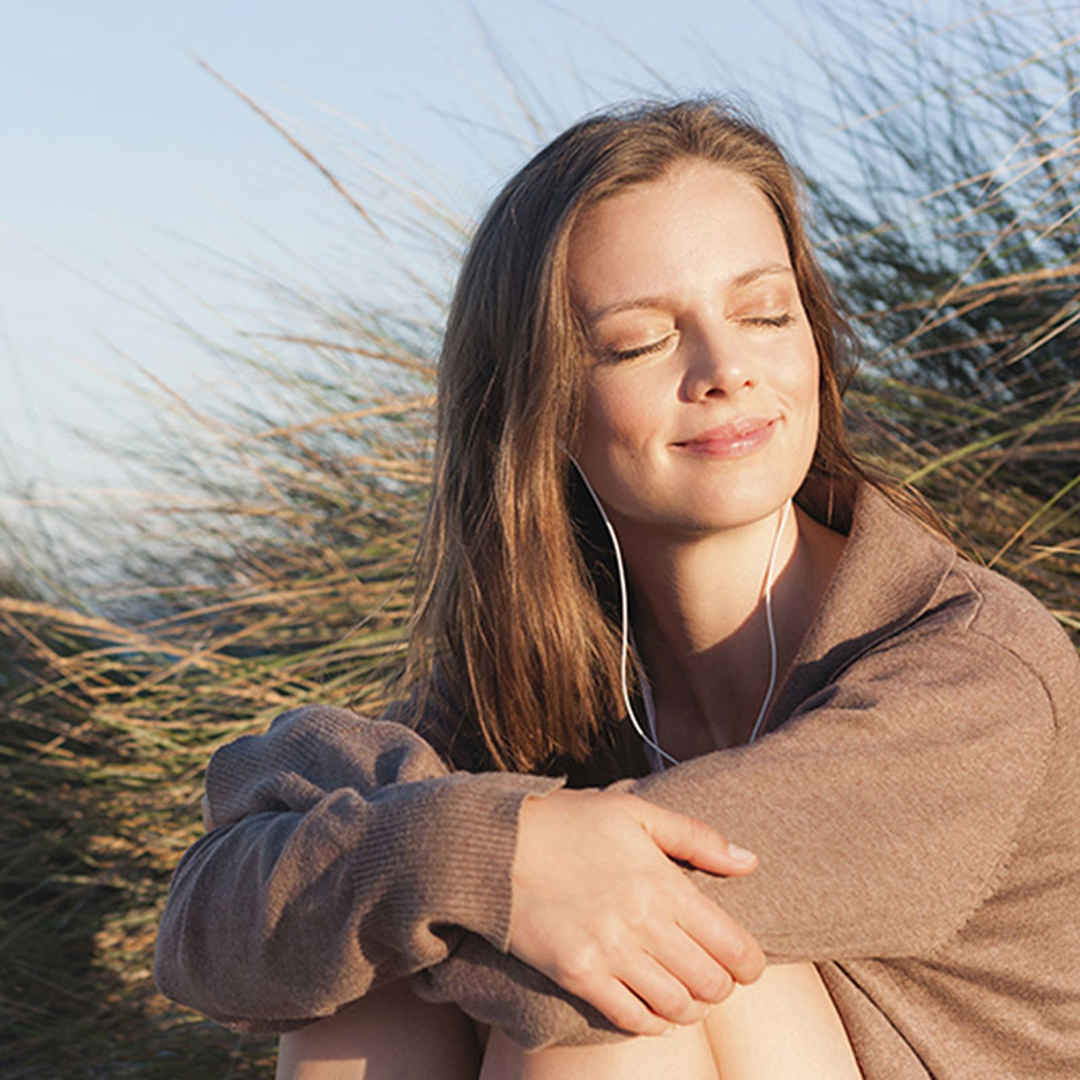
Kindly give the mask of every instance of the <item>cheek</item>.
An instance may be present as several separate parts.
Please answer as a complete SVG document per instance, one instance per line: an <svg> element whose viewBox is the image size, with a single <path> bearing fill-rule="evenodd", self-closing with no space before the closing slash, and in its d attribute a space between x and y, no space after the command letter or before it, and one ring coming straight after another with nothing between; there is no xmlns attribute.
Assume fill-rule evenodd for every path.
<svg viewBox="0 0 1080 1080"><path fill-rule="evenodd" d="M793 452L797 445L799 454L812 458L817 443L820 408L820 367L815 346L810 332L782 369L782 377L774 384L777 392L787 402L792 422Z"/></svg>
<svg viewBox="0 0 1080 1080"><path fill-rule="evenodd" d="M645 406L648 399L619 382L619 385L599 386L591 385L587 393L581 444L582 450L595 457L604 456L606 452L619 446L638 446L647 438L649 423L649 411Z"/></svg>
<svg viewBox="0 0 1080 1080"><path fill-rule="evenodd" d="M796 360L787 368L788 376L786 389L792 401L797 403L813 421L815 428L817 423L820 377L820 366L816 349L811 332L807 329L804 341L800 343Z"/></svg>
<svg viewBox="0 0 1080 1080"><path fill-rule="evenodd" d="M807 454L812 457L816 449L820 425L820 369L815 350L811 362L806 365L804 374L800 381L798 392L801 400L805 401L806 430Z"/></svg>

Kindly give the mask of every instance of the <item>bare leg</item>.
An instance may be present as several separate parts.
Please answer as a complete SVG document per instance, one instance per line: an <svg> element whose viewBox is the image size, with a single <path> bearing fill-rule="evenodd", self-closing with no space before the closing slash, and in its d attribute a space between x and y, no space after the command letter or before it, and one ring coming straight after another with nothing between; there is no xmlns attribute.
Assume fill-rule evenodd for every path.
<svg viewBox="0 0 1080 1080"><path fill-rule="evenodd" d="M472 1022L453 1005L431 1005L414 996L402 980L372 993L328 1019L281 1037L275 1080L411 1080L418 1077L436 1077L451 1080L476 1080L480 1067L480 1048Z"/></svg>
<svg viewBox="0 0 1080 1080"><path fill-rule="evenodd" d="M682 1080L719 1080L703 1024L679 1028L664 1036L629 1038L613 1043L582 1047L556 1047L528 1055L501 1031L474 1024L454 1006L433 1006L418 1000L402 982L368 996L329 1019L281 1037L276 1080L394 1080L427 1076L452 1080L546 1080L630 1080L675 1074ZM482 1068L479 1057L486 1039Z"/></svg>
<svg viewBox="0 0 1080 1080"><path fill-rule="evenodd" d="M276 1080L392 1080L435 1075L453 1080L625 1080L670 1075L689 1080L857 1080L861 1074L834 1006L813 964L772 965L754 986L737 988L728 1001L712 1008L704 1023L678 1028L666 1036L627 1038L617 1042L579 1047L555 1047L529 1054L497 1029L479 1029L453 1005L432 1006L415 998L402 982L367 997L332 1018L282 1037Z"/></svg>
<svg viewBox="0 0 1080 1080"><path fill-rule="evenodd" d="M554 1047L533 1053L526 1053L497 1028L491 1031L479 1080L647 1080L668 1076L677 1077L681 1080L720 1080L703 1023L679 1028L664 1036L626 1038L618 1042L576 1047Z"/></svg>
<svg viewBox="0 0 1080 1080"><path fill-rule="evenodd" d="M712 1008L704 1023L722 1080L796 1080L803 1077L824 1080L857 1080L862 1077L840 1018L813 963L768 966L756 984L738 987L726 1001Z"/></svg>
<svg viewBox="0 0 1080 1080"><path fill-rule="evenodd" d="M665 1037L629 1038L620 1042L582 1047L555 1047L528 1055L498 1030L491 1032L479 1080L634 1080L669 1075L694 1080L857 1080L861 1076L840 1018L814 966L808 963L771 966L754 986L737 988L728 1001L712 1008L703 1023L675 1030Z"/></svg>

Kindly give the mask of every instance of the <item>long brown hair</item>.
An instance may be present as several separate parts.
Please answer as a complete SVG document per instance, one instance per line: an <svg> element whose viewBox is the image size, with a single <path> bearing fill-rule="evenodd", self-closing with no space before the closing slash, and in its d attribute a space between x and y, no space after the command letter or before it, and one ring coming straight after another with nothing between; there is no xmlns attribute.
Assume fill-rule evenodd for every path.
<svg viewBox="0 0 1080 1080"><path fill-rule="evenodd" d="M820 360L820 431L810 472L797 498L820 517L831 516L836 505L849 507L855 482L867 477L847 445L841 396L849 371L849 333L808 243L793 172L773 139L732 109L711 99L668 104L643 104L590 117L559 135L506 184L483 219L466 254L450 309L439 369L434 482L428 516L418 552L416 597L406 676L418 716L447 716L470 751L463 756L475 766L537 771L556 761L582 761L619 743L612 733L620 716L619 635L604 602L604 564L597 558L590 527L574 509L574 483L566 450L575 443L583 411L587 342L569 295L567 253L573 224L585 209L632 185L658 180L680 160L700 158L744 174L770 199L782 227Z"/></svg>

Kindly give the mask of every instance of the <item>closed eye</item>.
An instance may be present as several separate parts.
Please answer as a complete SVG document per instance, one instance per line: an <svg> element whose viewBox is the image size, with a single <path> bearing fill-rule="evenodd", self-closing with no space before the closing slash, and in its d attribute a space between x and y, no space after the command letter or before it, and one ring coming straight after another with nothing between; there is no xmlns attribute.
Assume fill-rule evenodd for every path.
<svg viewBox="0 0 1080 1080"><path fill-rule="evenodd" d="M793 320L793 316L788 313L784 313L776 316L762 316L748 317L741 320L744 324L758 327L777 328L781 328L790 324Z"/></svg>
<svg viewBox="0 0 1080 1080"><path fill-rule="evenodd" d="M662 351L678 332L673 330L661 338L653 342L633 348L620 350L612 348L608 348L603 351L604 357L613 361L630 360Z"/></svg>

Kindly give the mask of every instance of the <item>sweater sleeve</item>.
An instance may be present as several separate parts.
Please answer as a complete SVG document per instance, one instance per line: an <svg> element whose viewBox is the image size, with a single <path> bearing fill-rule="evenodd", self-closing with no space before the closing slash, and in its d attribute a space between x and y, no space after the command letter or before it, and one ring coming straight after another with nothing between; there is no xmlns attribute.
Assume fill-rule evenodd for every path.
<svg viewBox="0 0 1080 1080"><path fill-rule="evenodd" d="M702 819L760 856L759 868L746 878L726 879L688 870L698 885L756 936L771 959L825 960L925 956L948 941L992 892L1016 846L1018 826L1046 768L1055 722L1047 690L1028 665L1003 646L974 632L928 632L905 634L870 651L802 705L782 728L751 746L714 752L652 776L615 785L662 805ZM414 976L414 987L425 999L455 1002L473 1017L496 1024L528 1048L603 1040L607 1026L591 1011L537 973L470 936L449 960Z"/></svg>
<svg viewBox="0 0 1080 1080"><path fill-rule="evenodd" d="M206 776L210 832L187 853L177 869L159 935L157 973L163 992L221 1021L250 1029L280 1030L333 1012L380 982L410 974L414 991L428 1000L454 1002L476 1019L501 1027L526 1048L603 1040L613 1031L599 1014L505 952L511 903L510 876L520 802L558 787L558 780L511 774L448 774L433 749L401 725L366 721L338 710L308 709L281 717L267 735L240 740L215 754ZM803 703L782 727L750 747L719 751L618 787L706 821L760 856L760 867L746 878L724 879L689 870L697 884L751 931L774 959L832 959L924 955L949 939L990 894L1015 844L1017 828L1048 757L1054 719L1048 694L1029 666L1004 646L973 631L940 632L931 625L876 646Z"/></svg>
<svg viewBox="0 0 1080 1080"><path fill-rule="evenodd" d="M558 779L502 773L450 773L433 749L412 731L394 723L367 720L346 710L310 706L280 716L265 735L244 737L218 750L207 768L204 813L208 833L186 853L175 871L157 939L155 976L163 993L221 1022L249 1030L282 1030L331 1013L379 984L445 960L470 930L496 954L506 948L511 900L509 875L520 803L558 788Z"/></svg>

